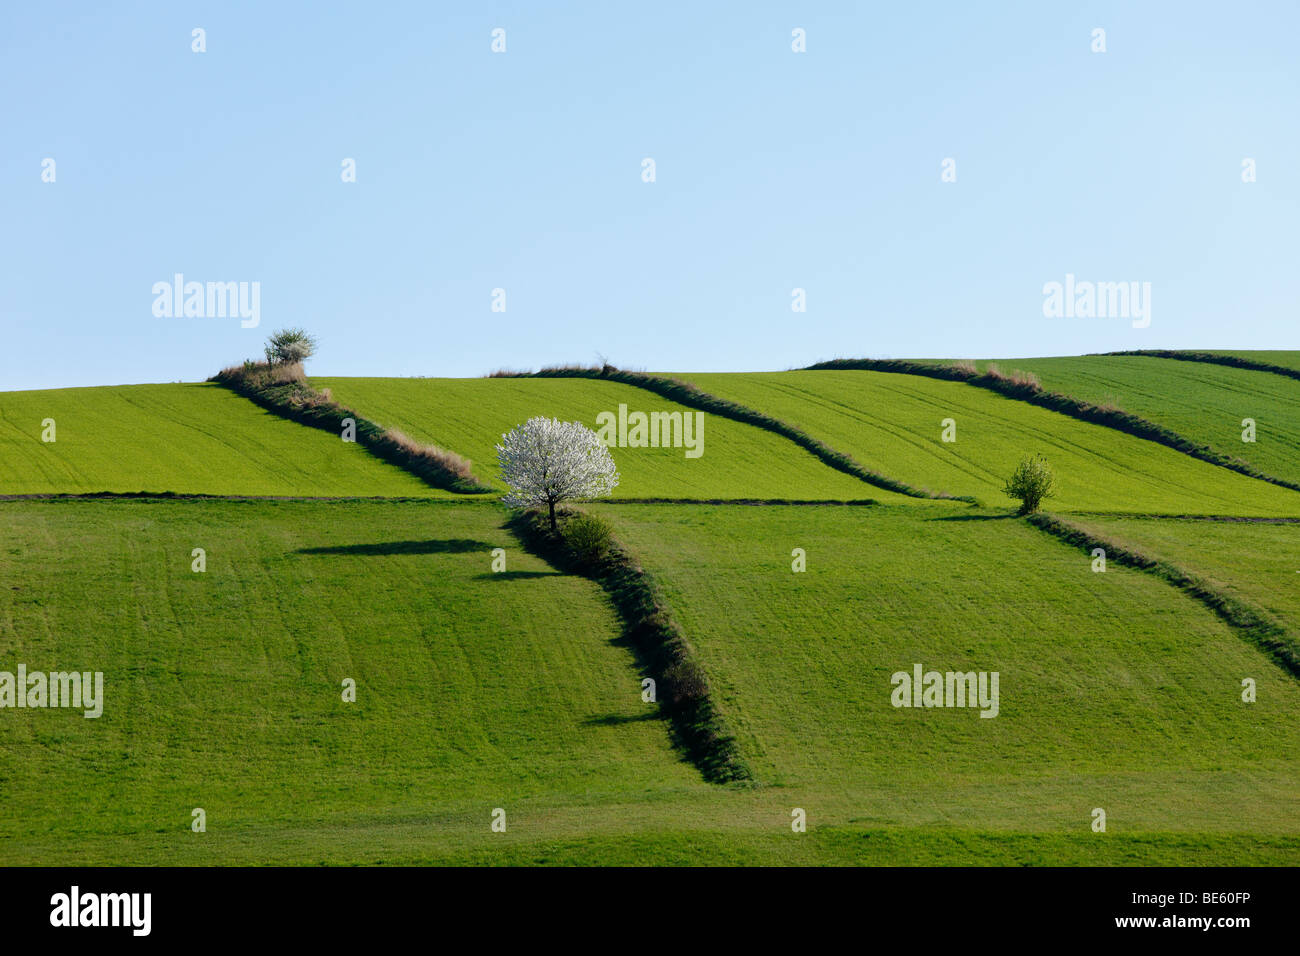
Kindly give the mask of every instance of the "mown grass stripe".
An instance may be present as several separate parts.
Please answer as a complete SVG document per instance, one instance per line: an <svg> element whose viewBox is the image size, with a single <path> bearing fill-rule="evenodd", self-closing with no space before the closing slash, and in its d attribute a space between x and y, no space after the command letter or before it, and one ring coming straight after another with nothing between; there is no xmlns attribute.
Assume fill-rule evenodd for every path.
<svg viewBox="0 0 1300 956"><path fill-rule="evenodd" d="M868 468L848 455L832 448L798 428L751 408L704 391L692 384L675 378L618 369L608 365L601 367L572 366L544 368L536 372L504 371L493 373L493 377L510 378L583 378L615 381L643 389L686 406L766 430L787 439L810 453L829 466L877 487L915 498L955 500L977 505L976 498L927 492Z"/></svg>
<svg viewBox="0 0 1300 956"><path fill-rule="evenodd" d="M1212 586L1207 582L1174 564L1151 556L1095 534L1053 515L1038 513L1027 517L1029 523L1067 543L1089 553L1095 548L1104 549L1107 560L1150 573L1185 592L1209 608L1247 640L1294 677L1300 678L1300 642L1285 628L1259 609Z"/></svg>
<svg viewBox="0 0 1300 956"><path fill-rule="evenodd" d="M879 359L837 359L808 366L805 371L834 370L860 370L909 374L973 385L1001 395L1160 444L1205 462L1294 491L1300 491L1300 483L1265 473L1241 459L1228 456L1206 445L1197 443L1163 426L1136 415L1108 406L1098 405L1064 394L1043 389L1032 376L1003 373L992 369L982 372L969 365L944 365L905 360Z"/></svg>
<svg viewBox="0 0 1300 956"><path fill-rule="evenodd" d="M419 445L392 429L386 429L352 409L335 402L325 393L315 390L301 378L301 368L286 370L287 379L277 378L278 369L269 368L265 363L248 363L223 370L208 380L230 389L283 418L340 435L348 418L354 422L356 442L377 457L404 469L437 488L468 495L491 494L497 491L473 476L469 463L455 453L431 446Z"/></svg>

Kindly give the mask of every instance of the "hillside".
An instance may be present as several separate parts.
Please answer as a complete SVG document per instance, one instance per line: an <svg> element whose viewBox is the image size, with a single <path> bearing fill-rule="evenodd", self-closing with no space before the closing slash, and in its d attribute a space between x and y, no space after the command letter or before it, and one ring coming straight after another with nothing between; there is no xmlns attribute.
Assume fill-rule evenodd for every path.
<svg viewBox="0 0 1300 956"><path fill-rule="evenodd" d="M640 699L640 677L628 652L614 644L618 626L596 587L584 579L557 574L502 531L498 506L468 503L135 501L0 502L8 544L0 553L0 644L5 662L22 660L33 670L90 669L105 673L103 715L93 720L71 711L7 710L0 724L0 862L14 863L187 863L355 861L387 851L430 857L487 842L491 809L506 807L508 823L536 839L582 833L581 809L618 816L611 806L707 792L698 772L672 751L665 726ZM207 549L207 571L192 572L190 553L196 545ZM369 849L371 834L401 834L386 851ZM506 548L507 573L491 574L492 548ZM189 831L194 807L207 813L207 833ZM356 703L341 701L343 679L356 680Z"/></svg>
<svg viewBox="0 0 1300 956"><path fill-rule="evenodd" d="M1059 480L1059 494L1048 507L1063 511L1182 514L1285 515L1300 511L1300 493L1240 475L1146 440L1017 401L970 385L897 372L825 371L693 374L682 377L707 391L759 409L798 426L865 463L910 483L976 497L986 506L1011 506L1002 491L1004 480L1024 454L1042 453L1049 459ZM942 441L944 419L956 422L956 442Z"/></svg>
<svg viewBox="0 0 1300 956"><path fill-rule="evenodd" d="M338 401L389 427L396 427L417 439L451 449L473 460L476 474L503 489L495 472L495 446L502 434L528 418L538 415L582 422L595 429L601 412L617 414L621 404L630 411L697 414L688 408L639 388L615 382L579 379L492 378L474 379L355 379L326 377L312 380L317 387L328 387ZM702 412L705 428L699 457L686 457L687 447L611 448L621 475L615 498L776 499L817 499L903 501L908 499L835 470L779 435Z"/></svg>
<svg viewBox="0 0 1300 956"><path fill-rule="evenodd" d="M660 707L641 700L645 666L617 591L544 550L530 554L496 496L443 493L332 434L284 419L217 385L166 385L0 394L0 495L120 492L403 499L294 501L195 499L0 500L0 668L103 670L105 713L7 711L0 723L0 863L199 864L250 863L1088 865L1300 864L1300 682L1196 596L1117 561L1095 574L1089 554L1014 516L1001 484L1022 453L1044 451L1062 483L1047 508L1090 532L1172 561L1300 634L1300 523L1300 494L1128 435L961 383L870 370L685 375L704 390L792 424L883 474L933 491L977 495L984 507L898 495L832 468L786 436L706 412L702 456L688 459L683 448L611 448L624 479L614 500L578 506L603 517L659 589L646 604L655 619L677 622L753 780L710 784ZM475 474L498 485L493 446L503 431L536 414L595 424L601 411L691 411L645 389L604 379L315 379L362 415L473 459ZM1039 361L1045 383L1085 393L1119 382L1152 419L1221 442L1208 422L1236 414L1239 395L1258 404L1261 435L1300 435L1286 377L1169 360L1120 358ZM893 707L894 673L924 670L999 673L998 710ZM44 417L57 418L58 442L39 441ZM1241 702L1241 677L1257 680L1258 701ZM1094 807L1108 813L1107 834L1090 831ZM791 832L792 808L807 812L808 833ZM190 832L193 808L207 811L207 833ZM1254 520L1179 520L1179 513L1247 517ZM957 442L939 440L946 417L957 420ZM507 811L506 833L489 829L496 807ZM357 681L356 703L340 699L344 678ZM193 548L205 549L206 571L191 570ZM806 571L792 572L793 549L804 550ZM505 573L491 570L495 548L504 549Z"/></svg>
<svg viewBox="0 0 1300 956"><path fill-rule="evenodd" d="M809 806L824 823L870 827L956 826L974 831L1086 832L1092 807L1105 807L1114 831L1234 833L1248 820L1252 832L1300 835L1300 797L1293 785L1300 772L1300 685L1201 605L1148 574L1113 566L1104 574L1092 573L1089 558L1014 518L964 513L922 516L907 508L840 509L638 506L598 505L651 570L695 645L759 777L778 786L790 805ZM891 705L891 675L920 663L927 669L1001 673L998 717L982 720L977 709L900 709ZM1247 706L1238 698L1242 674L1258 678L1260 702ZM805 548L807 571L792 573L791 550Z"/></svg>
<svg viewBox="0 0 1300 956"><path fill-rule="evenodd" d="M1300 372L1300 351L1290 350L1234 350L1212 349L1206 350L1214 354L1232 356L1256 362L1276 365Z"/></svg>
<svg viewBox="0 0 1300 956"><path fill-rule="evenodd" d="M1243 458L1265 473L1300 484L1300 381L1262 372L1206 363L1137 356L1087 356L1081 357L1000 360L995 363L977 362L981 370L994 363L1004 371L1021 370L1035 373L1044 388L1098 404L1109 403L1167 427L1185 437L1231 457ZM1255 421L1255 441L1243 442L1243 419Z"/></svg>
<svg viewBox="0 0 1300 956"><path fill-rule="evenodd" d="M1145 518L1091 518L1078 523L1087 530L1160 559L1167 560L1271 614L1294 634L1300 635L1300 523L1215 522Z"/></svg>
<svg viewBox="0 0 1300 956"><path fill-rule="evenodd" d="M285 421L219 386L204 383L148 385L0 392L0 494L157 493L227 495L387 496L451 497L398 468L377 460L353 443ZM46 418L55 420L54 442L41 441Z"/></svg>

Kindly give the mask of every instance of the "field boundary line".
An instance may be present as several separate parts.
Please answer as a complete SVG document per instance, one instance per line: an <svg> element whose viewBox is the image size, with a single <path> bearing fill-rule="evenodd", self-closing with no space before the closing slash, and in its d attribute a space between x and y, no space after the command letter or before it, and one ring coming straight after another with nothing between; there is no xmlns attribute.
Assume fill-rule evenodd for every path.
<svg viewBox="0 0 1300 956"><path fill-rule="evenodd" d="M1152 574L1189 595L1214 612L1245 639L1293 677L1300 679L1300 642L1283 626L1262 610L1211 585L1203 579L1170 562L1162 560L1093 533L1054 515L1039 513L1027 517L1029 523L1065 543L1089 553L1095 548L1103 548L1108 561Z"/></svg>
<svg viewBox="0 0 1300 956"><path fill-rule="evenodd" d="M1107 405L1099 405L1064 394L1043 389L1032 374L1014 372L1007 374L991 368L981 373L972 366L945 365L893 359L836 359L808 366L802 371L841 370L879 371L915 375L971 385L1089 423L1099 425L1165 446L1199 460L1294 491L1300 491L1300 483L1265 473L1243 459L1231 457L1203 444L1198 444L1163 425Z"/></svg>
<svg viewBox="0 0 1300 956"><path fill-rule="evenodd" d="M1159 521L1190 521L1228 523L1263 524L1293 524L1300 523L1300 516L1245 516L1202 514L1166 514L1143 512L1099 511L1095 512L1075 512L1076 517L1089 518L1125 519Z"/></svg>
<svg viewBox="0 0 1300 956"><path fill-rule="evenodd" d="M601 367L568 366L543 368L535 372L502 370L493 373L488 377L507 378L581 378L613 381L643 389L683 405L774 433L801 447L830 467L877 487L915 498L953 500L978 505L978 500L971 496L956 496L941 492L929 492L870 469L847 454L834 449L795 426L741 404L704 391L693 384L674 377L624 370L606 365Z"/></svg>
<svg viewBox="0 0 1300 956"><path fill-rule="evenodd" d="M356 411L333 400L328 393L316 390L303 379L301 366L272 368L264 363L251 363L226 368L208 380L247 398L263 408L285 419L342 436L345 420L351 419L355 430L355 441L374 456L403 469L439 489L467 495L495 494L498 490L481 481L472 473L471 462L456 453L431 445L419 444L395 429L386 428L366 418Z"/></svg>
<svg viewBox="0 0 1300 956"><path fill-rule="evenodd" d="M748 506L798 506L879 507L882 503L875 499L761 499L749 498L715 499L645 497L643 498L615 498L603 499L601 503L610 505L633 504L727 505Z"/></svg>
<svg viewBox="0 0 1300 956"><path fill-rule="evenodd" d="M472 503L499 503L483 495L465 495L455 498L410 496L358 495L278 495L222 494L197 492L147 491L125 492L97 491L93 492L45 492L0 494L0 501L71 500L146 500L285 501L431 503L467 504ZM881 502L875 499L762 499L748 498L718 499L645 497L641 498L611 498L601 502L614 505L626 504L710 506L715 505L753 506L842 507L881 507ZM1300 523L1300 518L1290 519L1269 519L1281 522L1292 520Z"/></svg>
<svg viewBox="0 0 1300 956"><path fill-rule="evenodd" d="M713 698L706 676L694 651L674 617L654 578L622 543L611 536L609 548L598 559L585 559L569 546L562 534L553 534L540 510L515 511L505 523L528 550L554 565L577 573L597 583L607 594L621 621L623 638L631 646L645 672L656 682L656 701L671 725L673 742L710 783L754 783L754 777ZM587 514L567 507L556 514L565 522Z"/></svg>
<svg viewBox="0 0 1300 956"><path fill-rule="evenodd" d="M188 500L227 501L383 502L420 504L437 503L463 504L489 500L478 496L466 496L462 498L436 498L413 496L369 496L253 495L140 491L136 492L102 492L89 492L0 494L0 501L29 501L48 500L52 501L103 500L180 501Z"/></svg>
<svg viewBox="0 0 1300 956"><path fill-rule="evenodd" d="M706 676L653 578L620 542L613 538L606 556L597 566L585 561L559 536L551 533L539 512L528 510L512 512L504 524L526 548L559 569L569 569L596 582L607 595L622 623L622 634L656 682L658 704L671 723L673 742L710 783L753 783L753 776L711 695ZM211 380L231 389L284 418L330 431L341 430L343 417L355 418L359 444L363 422L376 432L381 451L390 434L297 378L281 383L250 381L250 371L268 377L269 367L253 365L226 369ZM408 453L391 462L432 482L426 463ZM467 463L463 473L451 472L462 491L472 478ZM581 513L565 509L564 518ZM480 485L481 493L496 491ZM435 463L446 473L445 464Z"/></svg>
<svg viewBox="0 0 1300 956"><path fill-rule="evenodd" d="M1294 379L1300 381L1300 370L1265 362L1218 353L1193 351L1163 350L1129 350L1092 354L1102 356L1129 357L1150 357L1219 365L1246 370L1266 372Z"/></svg>

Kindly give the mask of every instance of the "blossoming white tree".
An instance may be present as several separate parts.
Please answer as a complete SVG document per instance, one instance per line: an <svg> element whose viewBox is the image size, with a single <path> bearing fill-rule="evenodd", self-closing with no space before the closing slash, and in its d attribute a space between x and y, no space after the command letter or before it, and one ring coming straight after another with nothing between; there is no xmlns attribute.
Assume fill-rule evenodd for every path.
<svg viewBox="0 0 1300 956"><path fill-rule="evenodd" d="M512 490L503 500L510 506L548 505L551 530L556 530L555 505L562 501L606 496L618 485L619 477L612 456L594 431L579 422L564 422L535 416L502 436L502 443L496 446L502 477Z"/></svg>

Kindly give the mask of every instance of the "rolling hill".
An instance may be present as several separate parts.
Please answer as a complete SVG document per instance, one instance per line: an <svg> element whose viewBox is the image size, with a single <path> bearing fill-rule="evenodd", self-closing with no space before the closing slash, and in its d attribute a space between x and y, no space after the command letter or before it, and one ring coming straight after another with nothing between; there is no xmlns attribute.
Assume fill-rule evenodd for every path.
<svg viewBox="0 0 1300 956"><path fill-rule="evenodd" d="M358 446L284 420L215 384L148 385L0 392L0 494L163 493L225 495L386 496L451 497L398 468L375 459ZM54 442L42 442L45 419L55 420Z"/></svg>
<svg viewBox="0 0 1300 956"><path fill-rule="evenodd" d="M1098 404L1109 403L1167 427L1189 439L1227 455L1246 460L1267 474L1300 483L1300 381L1259 372L1219 365L1139 356L1089 356L1060 358L1018 359L976 363L981 370L994 363L1004 371L1021 370L1034 373L1045 388ZM1255 421L1255 441L1242 441L1244 418Z"/></svg>
<svg viewBox="0 0 1300 956"><path fill-rule="evenodd" d="M1012 504L1002 493L1003 482L1023 454L1042 453L1048 458L1059 480L1059 496L1048 503L1050 509L1065 511L1176 514L1285 515L1300 512L1300 493L1241 475L1142 439L998 395L974 386L901 373L821 370L771 373L719 373L682 376L704 390L763 411L799 427L870 466L913 484L957 494L973 495L989 507ZM942 441L944 419L956 422L956 442Z"/></svg>
<svg viewBox="0 0 1300 956"><path fill-rule="evenodd" d="M399 499L290 501L165 498L0 501L0 670L99 670L105 674L105 712L6 710L0 723L0 863L207 864L248 863L1094 865L1300 864L1300 683L1204 604L1153 574L1119 566L1094 574L1088 554L1011 515L1001 480L1024 452L1044 451L1062 483L1049 508L1088 530L1170 560L1300 631L1300 524L1300 495L1125 434L962 384L872 370L686 375L704 390L791 423L884 474L930 490L979 496L986 507L897 495L832 468L784 436L707 412L702 456L677 448L611 448L624 479L615 500L579 506L603 517L660 589L651 610L678 621L754 780L709 784L656 706L642 701L642 673L617 593L526 550L496 498L441 492L328 433L285 420L214 384L0 393L0 495L116 493ZM496 483L494 445L502 431L535 414L595 424L601 411L689 411L641 387L583 378L321 379L338 400L378 422L473 458L477 475ZM1228 442L1209 424L1253 401L1271 467L1288 467L1282 435L1300 434L1287 378L1166 359L1039 360L1045 385L1090 397L1118 385L1138 413L1207 441ZM893 707L894 673L923 669L1000 674L998 710ZM709 504L708 499L784 499L824 504ZM1257 679L1258 701L1240 700L1241 677ZM57 442L39 441L45 417L57 419ZM1107 833L1091 832L1093 808L1107 811ZM939 440L946 417L956 419L957 443ZM793 809L807 813L808 833L791 831ZM189 829L195 807L206 811L206 833ZM494 808L506 811L506 832L489 828ZM1184 520L1179 513L1271 520ZM828 502L871 498L882 504L842 508ZM344 678L356 680L356 702L341 699ZM205 549L206 571L192 571L194 548ZM807 570L792 572L793 550L804 550Z"/></svg>
<svg viewBox="0 0 1300 956"><path fill-rule="evenodd" d="M1300 732L1293 719L1300 705L1300 685L1204 607L1153 576L1112 566L1105 574L1092 573L1090 559L1016 519L986 513L920 514L908 508L832 509L728 506L685 508L599 504L655 576L702 657L723 709L759 777L827 823L864 828L958 826L976 831L1087 832L1092 808L1106 808L1112 832L1157 831L1224 834L1244 829L1300 837ZM920 663L928 670L1000 672L1000 709L995 719L982 719L976 709L910 709L891 706L891 675ZM1245 705L1238 695L1243 674L1259 680L1260 702ZM792 549L806 550L806 572L792 572Z"/></svg>
<svg viewBox="0 0 1300 956"><path fill-rule="evenodd" d="M1271 614L1294 634L1300 635L1300 523L1230 522L1149 518L1097 518L1077 522L1085 529L1159 559L1167 560Z"/></svg>
<svg viewBox="0 0 1300 956"><path fill-rule="evenodd" d="M473 460L476 474L504 489L495 473L495 446L503 433L536 414L581 422L595 429L601 412L617 413L621 404L630 411L695 414L692 410L642 389L615 382L584 379L506 378L460 379L356 379L327 377L312 380L319 387L328 387L336 399L388 427L397 427L418 440L451 449ZM621 498L768 499L818 499L900 501L908 499L831 468L806 451L776 434L707 413L701 413L705 426L701 456L688 459L685 448L611 448L622 478L614 496Z"/></svg>
<svg viewBox="0 0 1300 956"><path fill-rule="evenodd" d="M1300 372L1300 351L1290 350L1234 350L1212 349L1207 351L1213 354L1231 356L1257 362L1279 366Z"/></svg>
<svg viewBox="0 0 1300 956"><path fill-rule="evenodd" d="M490 811L505 807L508 825L537 839L583 833L574 817L583 808L617 817L612 806L708 792L697 771L672 751L666 727L640 699L640 676L618 638L615 617L591 581L555 572L503 532L501 508L483 503L132 501L0 501L7 542L0 550L0 669L101 671L104 675L103 715L95 720L69 710L9 710L0 721L0 859L5 863L191 863L372 859L370 834L405 834L389 851L428 856L488 842ZM492 548L506 551L506 573L491 573ZM191 833L191 811L206 811L207 833ZM206 572L190 569L194 547L206 549ZM344 678L356 680L356 703L341 700Z"/></svg>

